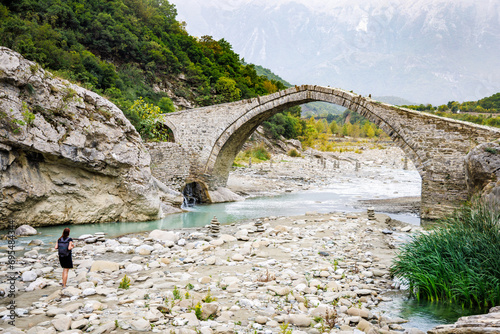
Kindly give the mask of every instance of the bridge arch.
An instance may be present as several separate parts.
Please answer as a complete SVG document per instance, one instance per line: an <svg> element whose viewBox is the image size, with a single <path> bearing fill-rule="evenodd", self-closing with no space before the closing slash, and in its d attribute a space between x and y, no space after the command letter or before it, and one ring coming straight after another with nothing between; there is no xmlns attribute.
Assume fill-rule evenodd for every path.
<svg viewBox="0 0 500 334"><path fill-rule="evenodd" d="M204 168L204 174L211 175L210 182L211 189L226 184L232 162L246 141L259 125L272 116L288 108L310 102L319 101L331 103L345 107L361 115L382 129L405 153L413 162L421 176L424 174L423 163L425 157L421 157L413 142L406 139L404 128L396 126L383 115L376 113L373 104L378 104L379 102L348 92L334 88L315 86L302 86L293 88L263 97L257 98L256 104L227 127L217 138Z"/></svg>

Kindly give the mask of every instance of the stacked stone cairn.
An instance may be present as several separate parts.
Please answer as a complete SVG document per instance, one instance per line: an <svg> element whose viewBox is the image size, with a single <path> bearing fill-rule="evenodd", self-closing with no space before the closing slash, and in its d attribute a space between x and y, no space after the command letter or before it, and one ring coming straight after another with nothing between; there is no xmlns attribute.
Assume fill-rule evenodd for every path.
<svg viewBox="0 0 500 334"><path fill-rule="evenodd" d="M220 223L217 219L216 216L214 216L209 226L209 233L210 235L215 237L219 235L220 233Z"/></svg>
<svg viewBox="0 0 500 334"><path fill-rule="evenodd" d="M374 208L373 207L369 207L367 210L368 219L370 220L374 220L376 219L375 216Z"/></svg>
<svg viewBox="0 0 500 334"><path fill-rule="evenodd" d="M261 232L265 232L265 229L262 222L263 221L257 220L254 225L255 225L256 229L256 232L261 233Z"/></svg>

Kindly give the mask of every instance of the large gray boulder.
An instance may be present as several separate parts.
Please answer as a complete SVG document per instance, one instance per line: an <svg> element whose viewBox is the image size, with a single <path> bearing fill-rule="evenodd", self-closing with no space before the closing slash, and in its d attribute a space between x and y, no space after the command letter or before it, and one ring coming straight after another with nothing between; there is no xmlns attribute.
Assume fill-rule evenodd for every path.
<svg viewBox="0 0 500 334"><path fill-rule="evenodd" d="M35 235L37 234L37 230L34 228L28 225L20 225L22 226L17 227L15 231L15 235L18 236L28 236Z"/></svg>
<svg viewBox="0 0 500 334"><path fill-rule="evenodd" d="M150 168L150 157L138 133L117 107L106 99L90 91L55 77L32 62L25 59L18 53L0 46L0 190L3 195L0 199L0 229L5 228L8 220L21 221L32 226L52 225L66 223L83 223L117 221L141 221L157 219L162 215L157 187L153 181Z"/></svg>
<svg viewBox="0 0 500 334"><path fill-rule="evenodd" d="M496 140L496 141L479 145L470 151L466 158L465 166L466 168L466 177L469 196L479 195L488 201L494 203L500 203L500 140Z"/></svg>

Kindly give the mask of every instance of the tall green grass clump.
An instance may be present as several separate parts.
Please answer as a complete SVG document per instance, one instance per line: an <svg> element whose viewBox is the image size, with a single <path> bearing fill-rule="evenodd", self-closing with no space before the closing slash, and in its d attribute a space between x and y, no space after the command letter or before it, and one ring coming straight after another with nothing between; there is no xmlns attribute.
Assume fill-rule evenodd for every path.
<svg viewBox="0 0 500 334"><path fill-rule="evenodd" d="M410 286L410 294L418 299L462 304L463 307L488 307L500 304L500 207L482 202L476 199L458 210L429 233L423 233L416 236L401 248L391 268L391 272L394 276L406 279Z"/></svg>

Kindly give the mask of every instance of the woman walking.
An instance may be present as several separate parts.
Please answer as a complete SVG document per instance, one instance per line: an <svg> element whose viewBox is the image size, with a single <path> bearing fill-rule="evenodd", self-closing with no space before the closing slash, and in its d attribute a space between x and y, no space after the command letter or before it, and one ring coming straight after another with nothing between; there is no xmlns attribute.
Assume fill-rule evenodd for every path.
<svg viewBox="0 0 500 334"><path fill-rule="evenodd" d="M69 237L70 232L70 228L64 228L62 235L57 241L55 247L58 251L59 259L62 269L63 267L62 280L62 285L65 289L67 281L69 270L73 268L72 258L72 254L71 250L74 248L73 239Z"/></svg>

